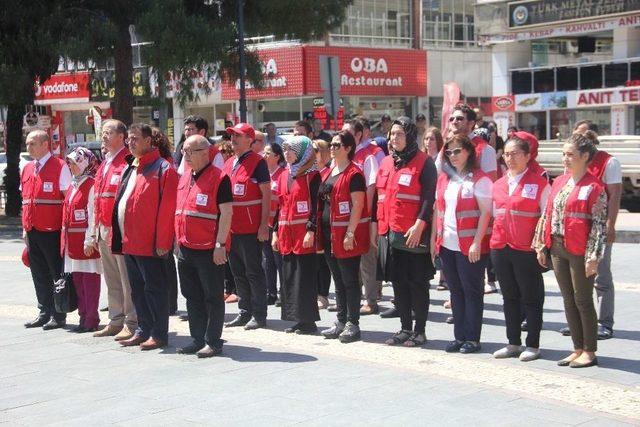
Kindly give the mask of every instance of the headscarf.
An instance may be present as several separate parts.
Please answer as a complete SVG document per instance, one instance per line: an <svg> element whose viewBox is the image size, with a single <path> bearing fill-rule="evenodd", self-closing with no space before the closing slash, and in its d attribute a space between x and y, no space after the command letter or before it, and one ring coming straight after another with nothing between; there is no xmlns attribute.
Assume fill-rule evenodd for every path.
<svg viewBox="0 0 640 427"><path fill-rule="evenodd" d="M405 116L402 116L393 121L392 125L398 125L402 127L405 133L406 145L403 151L393 150L394 165L396 169L400 169L410 162L419 150L417 139L417 128L411 119Z"/></svg>
<svg viewBox="0 0 640 427"><path fill-rule="evenodd" d="M283 143L283 146L287 147L296 154L296 159L294 163L288 165L289 171L289 178L291 182L295 177L317 170L315 162L315 153L313 149L312 141L307 136L293 136Z"/></svg>
<svg viewBox="0 0 640 427"><path fill-rule="evenodd" d="M74 182L78 183L86 177L94 177L99 165L96 157L91 150L84 147L77 147L66 156L67 162L71 162L78 166L81 171L80 175L72 177Z"/></svg>
<svg viewBox="0 0 640 427"><path fill-rule="evenodd" d="M527 166L533 173L543 176L547 176L546 170L540 166L536 159L538 154L538 149L539 143L537 139L533 134L523 131L513 132L513 136L514 136L525 141L529 145L529 149L530 159Z"/></svg>

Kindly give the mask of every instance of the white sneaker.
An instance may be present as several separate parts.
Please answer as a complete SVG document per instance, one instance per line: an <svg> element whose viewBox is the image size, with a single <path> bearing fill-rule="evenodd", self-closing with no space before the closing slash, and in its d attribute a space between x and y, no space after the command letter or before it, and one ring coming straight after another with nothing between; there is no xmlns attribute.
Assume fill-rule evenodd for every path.
<svg viewBox="0 0 640 427"><path fill-rule="evenodd" d="M488 294L497 293L498 291L497 287L495 282L488 282L484 287L484 294Z"/></svg>
<svg viewBox="0 0 640 427"><path fill-rule="evenodd" d="M520 361L525 362L532 361L538 359L540 356L540 350L537 348L526 347L526 349L520 354L519 359Z"/></svg>
<svg viewBox="0 0 640 427"><path fill-rule="evenodd" d="M518 357L522 352L522 346L510 345L510 344L505 347L501 349L494 352L493 354L494 358L499 359L503 359L507 358Z"/></svg>

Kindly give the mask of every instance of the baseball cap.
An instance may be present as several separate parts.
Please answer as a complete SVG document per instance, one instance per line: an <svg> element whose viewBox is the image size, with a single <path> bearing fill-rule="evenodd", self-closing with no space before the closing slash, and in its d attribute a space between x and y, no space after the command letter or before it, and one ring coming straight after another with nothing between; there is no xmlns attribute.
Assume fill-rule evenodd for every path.
<svg viewBox="0 0 640 427"><path fill-rule="evenodd" d="M255 138L255 131L253 127L247 123L239 123L234 126L225 128L227 133L234 133L240 135L245 135L254 140Z"/></svg>

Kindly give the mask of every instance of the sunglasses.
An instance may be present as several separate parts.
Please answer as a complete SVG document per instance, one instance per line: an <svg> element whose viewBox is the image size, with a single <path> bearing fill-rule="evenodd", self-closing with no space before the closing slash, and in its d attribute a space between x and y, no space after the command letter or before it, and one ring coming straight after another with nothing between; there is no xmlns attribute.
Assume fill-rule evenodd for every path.
<svg viewBox="0 0 640 427"><path fill-rule="evenodd" d="M451 116L449 119L450 122L458 121L462 121L466 119L465 118L464 116Z"/></svg>
<svg viewBox="0 0 640 427"><path fill-rule="evenodd" d="M343 145L340 143L332 143L330 144L329 145L330 149L334 149L338 150Z"/></svg>
<svg viewBox="0 0 640 427"><path fill-rule="evenodd" d="M445 154L448 158L449 157L453 155L458 155L464 150L461 148L454 148L456 149L449 150L445 150Z"/></svg>

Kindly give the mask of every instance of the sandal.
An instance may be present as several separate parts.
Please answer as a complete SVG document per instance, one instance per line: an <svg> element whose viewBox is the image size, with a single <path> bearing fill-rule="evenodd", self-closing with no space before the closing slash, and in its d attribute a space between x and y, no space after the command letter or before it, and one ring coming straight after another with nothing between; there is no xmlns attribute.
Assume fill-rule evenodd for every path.
<svg viewBox="0 0 640 427"><path fill-rule="evenodd" d="M385 344L390 346L395 345L402 344L404 343L411 338L411 336L412 332L410 331L400 330L400 331L396 333L390 338L385 341Z"/></svg>
<svg viewBox="0 0 640 427"><path fill-rule="evenodd" d="M402 344L406 347L419 347L425 344L427 340L425 334L423 333L419 333L421 334L414 333L410 338Z"/></svg>

